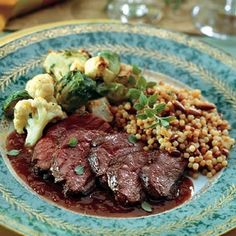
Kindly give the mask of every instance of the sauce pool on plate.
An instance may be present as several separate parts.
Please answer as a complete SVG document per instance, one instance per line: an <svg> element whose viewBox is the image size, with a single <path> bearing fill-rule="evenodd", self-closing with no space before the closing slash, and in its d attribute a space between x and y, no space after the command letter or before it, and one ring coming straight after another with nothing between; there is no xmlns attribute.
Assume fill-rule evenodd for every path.
<svg viewBox="0 0 236 236"><path fill-rule="evenodd" d="M54 203L67 209L80 213L90 215L108 217L140 217L163 212L179 206L191 198L193 191L193 183L189 178L185 177L180 185L178 193L178 197L172 200L152 201L148 201L152 208L151 214L145 211L139 206L130 206L125 207L118 204L112 197L111 193L102 189L103 188L98 187L90 194L87 196L69 196L65 197L62 191L62 186L59 184L55 184L51 178L45 175L37 176L31 169L31 162L32 150L24 147L25 136L14 132L9 135L7 142L7 149L10 150L16 149L21 151L17 156L8 156L12 166L19 177L36 192L43 197Z"/></svg>

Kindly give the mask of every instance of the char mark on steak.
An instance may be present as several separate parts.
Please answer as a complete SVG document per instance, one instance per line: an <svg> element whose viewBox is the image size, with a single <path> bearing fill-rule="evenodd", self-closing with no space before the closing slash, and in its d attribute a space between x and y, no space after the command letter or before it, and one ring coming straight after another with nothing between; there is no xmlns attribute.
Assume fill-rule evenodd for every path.
<svg viewBox="0 0 236 236"><path fill-rule="evenodd" d="M93 140L91 144L92 146L88 159L92 169L96 176L101 176L105 174L106 174L107 169L111 160L116 158L120 156L125 156L131 153L142 150L143 146L144 145L140 142L136 143L132 143L128 141L128 134L124 133L118 133L114 134L110 134L105 136L101 136Z"/></svg>
<svg viewBox="0 0 236 236"><path fill-rule="evenodd" d="M147 164L141 169L140 176L142 184L147 193L153 198L157 199L162 198L172 199L176 197L178 186L179 181L183 174L187 164L187 161L182 159L183 158L178 158L170 156L167 152L159 152L156 157L151 163Z"/></svg>

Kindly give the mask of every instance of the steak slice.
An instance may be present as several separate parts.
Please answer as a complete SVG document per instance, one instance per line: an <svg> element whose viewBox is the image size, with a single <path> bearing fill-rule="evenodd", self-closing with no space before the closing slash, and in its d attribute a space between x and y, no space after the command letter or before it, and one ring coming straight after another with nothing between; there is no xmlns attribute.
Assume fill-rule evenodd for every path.
<svg viewBox="0 0 236 236"><path fill-rule="evenodd" d="M52 154L56 152L58 148L62 147L62 144L66 137L72 133L76 130L86 129L87 130L94 130L108 132L111 130L111 126L103 120L90 114L78 115L80 114L74 114L63 120L49 127L46 131L44 135L39 141L34 148L34 151L32 157L32 161L34 164L34 169L36 170L40 169L41 170L49 170L52 160ZM85 131L83 135L87 134Z"/></svg>
<svg viewBox="0 0 236 236"><path fill-rule="evenodd" d="M63 181L64 189L64 194L70 192L86 194L92 190L95 185L95 178L91 171L91 169L87 160L87 156L90 150L90 144L87 142L79 142L75 148L64 148L60 149L53 155L54 159L51 169L53 175L55 179L55 182ZM82 167L82 173L77 174L75 170L77 166Z"/></svg>
<svg viewBox="0 0 236 236"><path fill-rule="evenodd" d="M32 161L34 164L34 169L36 172L39 171L46 171L50 169L51 164L52 160L52 156L56 149L56 144L54 140L52 138L48 137L43 137L45 138L40 139L38 143L36 145L33 152Z"/></svg>
<svg viewBox="0 0 236 236"><path fill-rule="evenodd" d="M183 158L178 158L170 156L167 152L159 152L153 162L146 165L141 169L140 176L144 188L149 195L154 198L164 198L171 199L175 198L177 193L178 187L178 183L183 174L187 164L186 160L181 159Z"/></svg>
<svg viewBox="0 0 236 236"><path fill-rule="evenodd" d="M81 128L89 130L96 130L109 131L111 130L111 126L105 121L89 113L86 113L82 115L78 114L74 114L61 121L58 122L52 126L48 128L47 133L49 135L53 137L60 138L60 136L63 132L64 131L72 130L76 130Z"/></svg>
<svg viewBox="0 0 236 236"><path fill-rule="evenodd" d="M67 136L54 154L51 162L52 164L50 169L55 179L55 182L63 181L64 185L64 193L70 192L86 194L90 192L95 186L95 177L91 170L87 157L90 151L90 142L95 138L99 136L103 136L108 134L102 131L94 130L78 129L80 130L73 130L67 131ZM68 145L71 138L76 138L78 142L75 147L71 147ZM78 166L83 167L83 173L78 175L74 169Z"/></svg>
<svg viewBox="0 0 236 236"><path fill-rule="evenodd" d="M138 152L134 152L124 156L120 156L119 158L112 160L106 174L107 178L107 183L109 187L113 192L116 200L123 204L135 204L141 202L145 196L141 185L141 181L139 177L139 173L142 167L149 162L151 158L155 155L155 152L149 152L142 151Z"/></svg>
<svg viewBox="0 0 236 236"><path fill-rule="evenodd" d="M92 169L96 176L101 176L105 174L108 168L110 161L120 156L124 156L134 152L142 150L143 146L142 142L132 143L128 141L128 137L129 135L125 133L117 133L115 134L110 134L105 136L101 136L93 140L91 144L92 144L91 152L90 153L88 159Z"/></svg>

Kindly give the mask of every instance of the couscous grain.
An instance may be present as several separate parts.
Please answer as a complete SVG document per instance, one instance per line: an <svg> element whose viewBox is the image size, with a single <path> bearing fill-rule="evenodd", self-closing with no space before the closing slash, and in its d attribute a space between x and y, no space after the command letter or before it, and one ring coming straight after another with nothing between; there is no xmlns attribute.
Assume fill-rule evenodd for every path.
<svg viewBox="0 0 236 236"><path fill-rule="evenodd" d="M118 106L113 106L111 110L114 115L116 124L130 134L134 134L138 140L143 140L146 144L143 149L147 151L155 148L172 153L180 153L182 157L188 160L188 167L193 176L198 177L198 171L210 178L222 169L228 165L227 158L229 151L235 140L229 137L229 132L230 126L227 121L223 120L221 115L217 111L215 105L208 102L204 101L199 90L191 90L183 88L177 88L161 82L152 89L147 89L146 94L150 95L157 94L157 104L162 103L167 104L161 116L175 116L176 119L172 121L168 127L164 127L159 125L150 128L155 121L152 117L143 120L136 117L135 110L130 102L126 102Z"/></svg>

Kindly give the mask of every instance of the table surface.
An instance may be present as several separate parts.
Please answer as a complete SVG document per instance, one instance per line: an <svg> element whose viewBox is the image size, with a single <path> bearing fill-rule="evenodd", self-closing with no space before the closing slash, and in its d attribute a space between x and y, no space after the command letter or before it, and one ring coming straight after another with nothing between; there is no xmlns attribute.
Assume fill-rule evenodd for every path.
<svg viewBox="0 0 236 236"><path fill-rule="evenodd" d="M209 44L222 50L236 58L236 39L226 40L224 41L206 37L198 36L199 37L195 37ZM9 236L17 236L20 234L16 234L16 233L4 228L0 226L0 235ZM235 236L236 234L236 229L233 230L223 235L226 236ZM0 38L10 34L9 32L0 32Z"/></svg>

